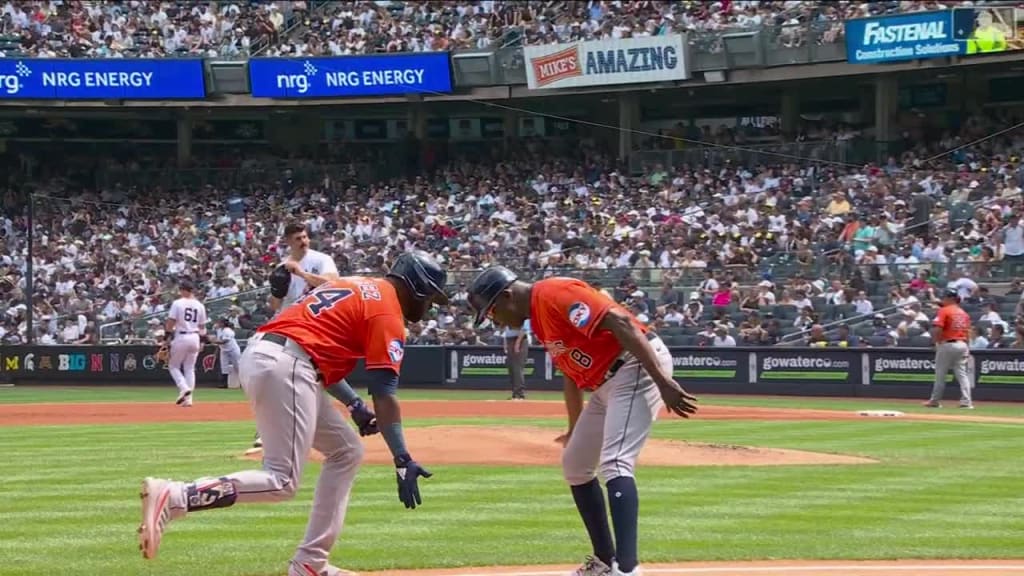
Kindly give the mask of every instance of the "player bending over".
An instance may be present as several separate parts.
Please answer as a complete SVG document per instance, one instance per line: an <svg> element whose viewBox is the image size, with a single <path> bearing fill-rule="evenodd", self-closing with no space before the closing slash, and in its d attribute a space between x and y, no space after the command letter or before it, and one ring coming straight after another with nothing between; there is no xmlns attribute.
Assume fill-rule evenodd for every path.
<svg viewBox="0 0 1024 576"><path fill-rule="evenodd" d="M492 266L478 275L469 288L469 302L475 309L477 326L490 316L499 325L520 327L528 318L534 335L545 346L555 365L565 374L564 391L568 417L568 432L557 440L564 444L562 467L594 551L573 574L577 576L634 575L638 570L638 494L633 472L638 457L662 404L682 418L696 412L695 400L672 379L673 360L664 342L612 299L580 280L554 277L529 284L517 280L517 275L502 266ZM610 530L598 473L605 479L615 537ZM583 404L583 390L592 390L589 401Z"/></svg>
<svg viewBox="0 0 1024 576"><path fill-rule="evenodd" d="M401 254L384 278L348 277L328 281L259 329L250 340L240 359L240 378L264 439L263 470L253 470L183 482L148 478L142 484L142 523L139 529L140 547L145 558L155 558L167 523L189 513L253 502L276 502L290 499L295 495L310 448L316 448L325 458L314 496L313 506L305 536L289 565L288 576L337 576L344 572L329 564L329 554L341 531L351 488L363 455L363 445L324 392L325 382L336 382L326 390L347 405L361 435L381 433L394 457L399 499L409 509L421 504L417 479L431 475L413 460L405 444L396 392L404 350L405 321L420 321L433 303L448 303L444 290L448 276L438 263L421 251ZM375 415L343 380L361 357L366 361Z"/></svg>

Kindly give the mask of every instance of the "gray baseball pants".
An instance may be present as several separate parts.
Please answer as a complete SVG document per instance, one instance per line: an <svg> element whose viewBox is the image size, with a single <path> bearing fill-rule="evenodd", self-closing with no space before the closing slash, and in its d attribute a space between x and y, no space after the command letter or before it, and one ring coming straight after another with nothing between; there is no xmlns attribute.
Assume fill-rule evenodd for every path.
<svg viewBox="0 0 1024 576"><path fill-rule="evenodd" d="M621 477L633 477L637 459L663 404L659 390L651 377L631 355L613 376L590 395L563 453L563 474L570 486L582 485L592 480L599 473L605 482ZM663 369L672 372L672 357L664 343L656 337L650 342Z"/></svg>
<svg viewBox="0 0 1024 576"><path fill-rule="evenodd" d="M932 393L929 402L934 403L941 403L946 385L946 377L951 369L960 387L961 393L960 406L972 406L972 384L968 361L969 355L969 349L966 342L945 342L938 344L936 349L935 366L935 380Z"/></svg>
<svg viewBox="0 0 1024 576"><path fill-rule="evenodd" d="M297 492L310 448L316 448L325 458L315 491L313 505L304 538L292 560L309 565L318 571L326 569L330 552L342 529L352 486L363 457L364 449L358 435L335 408L319 381L318 374L308 356L300 347L290 340L284 345L262 340L262 333L251 337L240 359L239 370L241 385L251 404L263 442L263 469L237 472L222 477L234 484L237 495L236 503L276 502L290 500ZM197 484L217 482L217 478L198 479Z"/></svg>

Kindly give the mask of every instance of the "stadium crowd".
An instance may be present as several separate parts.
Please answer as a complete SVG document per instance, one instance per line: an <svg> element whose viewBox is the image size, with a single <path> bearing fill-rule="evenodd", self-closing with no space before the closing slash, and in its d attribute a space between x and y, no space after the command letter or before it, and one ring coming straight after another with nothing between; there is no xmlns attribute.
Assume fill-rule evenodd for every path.
<svg viewBox="0 0 1024 576"><path fill-rule="evenodd" d="M769 26L778 28L777 41L788 48L808 42L831 43L842 39L842 20L900 12L931 10L984 3L957 0L933 1L828 2L723 0L713 1L620 0L440 1L354 1L192 2L147 0L83 2L8 0L0 12L0 53L7 57L92 58L187 56L217 57L335 55L468 49L600 39L661 35L674 32L704 33ZM713 50L714 43L699 42L701 49Z"/></svg>
<svg viewBox="0 0 1024 576"><path fill-rule="evenodd" d="M905 133L906 151L880 165L808 162L784 153L773 161L740 166L712 147L701 164L652 165L633 175L588 140L525 140L508 151L498 146L424 157L409 174L362 182L355 167L328 172L294 161L279 173L260 173L272 160L254 155L205 158L213 168L255 173L260 183L243 190L211 183L200 189L177 189L150 177L148 188L114 184L98 189L88 177L101 159L67 155L59 166L22 157L10 160L9 174L31 174L31 185L18 181L1 196L6 213L0 224L0 342L17 343L26 339L25 200L30 189L34 195L37 250L34 266L35 337L42 344L97 342L100 336L126 342L151 340L159 330L159 317L181 277L195 278L216 314L225 314L243 336L266 318L265 275L282 256L281 233L288 220L305 222L317 248L334 256L342 273L380 273L395 252L415 247L435 253L452 271L454 302L421 325L410 327L410 344L497 342L495 326L473 331L465 304L464 283L479 269L497 261L536 277L558 274L580 275L603 287L676 344L718 345L837 340L844 319L852 325L848 344L922 344L937 291L949 284L960 291L991 344L1024 346L1018 281L1007 295L988 292L985 280L1024 273L1024 232L1022 199L1024 138L1019 130L956 149L1019 120L994 114L966 119L958 133L932 134ZM143 173L157 158L119 156L124 173ZM361 146L359 154L388 154ZM340 150L339 158L353 158L351 150ZM118 161L102 158L106 170ZM114 325L101 335L99 325Z"/></svg>

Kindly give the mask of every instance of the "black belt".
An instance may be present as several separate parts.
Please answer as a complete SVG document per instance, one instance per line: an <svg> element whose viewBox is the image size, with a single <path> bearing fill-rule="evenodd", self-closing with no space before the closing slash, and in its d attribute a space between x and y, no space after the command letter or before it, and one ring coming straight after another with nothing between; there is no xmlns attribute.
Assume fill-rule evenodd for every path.
<svg viewBox="0 0 1024 576"><path fill-rule="evenodd" d="M965 341L963 340L947 340L943 342L941 343L965 343Z"/></svg>
<svg viewBox="0 0 1024 576"><path fill-rule="evenodd" d="M627 363L627 359L619 356L613 363L606 374L604 381L611 379L617 372L620 369ZM645 337L649 341L655 341L659 336L653 332L648 332Z"/></svg>
<svg viewBox="0 0 1024 576"><path fill-rule="evenodd" d="M261 339L262 341L266 341L274 343L282 346L286 346L288 338L282 335L276 333L266 332Z"/></svg>
<svg viewBox="0 0 1024 576"><path fill-rule="evenodd" d="M268 332L264 332L261 341L265 341L277 344L283 347L285 347L290 339L289 337L276 333ZM309 359L310 363L319 375L319 370L315 362L307 351L306 355ZM298 347L298 342L291 341Z"/></svg>

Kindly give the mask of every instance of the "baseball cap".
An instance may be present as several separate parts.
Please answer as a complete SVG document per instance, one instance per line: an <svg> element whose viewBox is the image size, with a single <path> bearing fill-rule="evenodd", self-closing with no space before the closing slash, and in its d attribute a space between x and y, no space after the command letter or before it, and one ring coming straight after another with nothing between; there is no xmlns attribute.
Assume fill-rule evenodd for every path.
<svg viewBox="0 0 1024 576"><path fill-rule="evenodd" d="M180 281L178 286L179 290L183 290L192 291L194 290L194 283L190 280L187 279Z"/></svg>
<svg viewBox="0 0 1024 576"><path fill-rule="evenodd" d="M954 289L946 289L943 293L943 298L955 298L959 299L959 292Z"/></svg>

